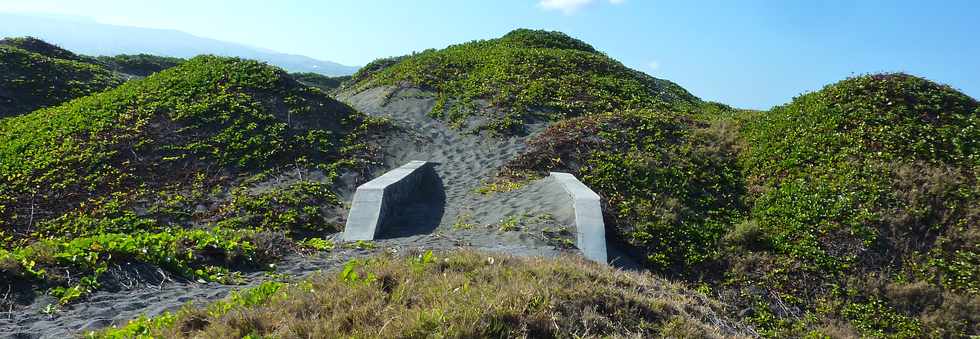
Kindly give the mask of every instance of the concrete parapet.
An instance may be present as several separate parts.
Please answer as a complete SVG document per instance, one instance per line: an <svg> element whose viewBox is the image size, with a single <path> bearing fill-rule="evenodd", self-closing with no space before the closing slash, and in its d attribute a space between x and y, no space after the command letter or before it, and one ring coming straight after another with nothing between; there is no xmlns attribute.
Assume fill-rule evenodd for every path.
<svg viewBox="0 0 980 339"><path fill-rule="evenodd" d="M582 252L585 257L596 262L607 263L607 253L604 223L600 201L601 197L570 173L551 172L550 176L560 183L567 193L571 196L574 209L575 221L577 232L577 246Z"/></svg>
<svg viewBox="0 0 980 339"><path fill-rule="evenodd" d="M431 163L423 161L412 161L404 165L388 172L358 187L353 197L349 214L344 230L343 239L347 241L368 240L373 240L379 233L386 220L391 217L394 208L413 198L416 192L426 189L422 186L431 184L435 173Z"/></svg>

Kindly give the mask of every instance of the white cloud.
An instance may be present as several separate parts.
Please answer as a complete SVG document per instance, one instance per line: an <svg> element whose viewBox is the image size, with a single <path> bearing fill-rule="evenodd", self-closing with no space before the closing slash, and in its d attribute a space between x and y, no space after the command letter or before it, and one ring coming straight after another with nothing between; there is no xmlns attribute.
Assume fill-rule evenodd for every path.
<svg viewBox="0 0 980 339"><path fill-rule="evenodd" d="M595 4L600 1L594 0L539 0L539 6L546 10L557 10L567 15L573 14L584 8ZM614 5L624 4L625 0L606 0L604 1Z"/></svg>
<svg viewBox="0 0 980 339"><path fill-rule="evenodd" d="M660 62L655 60L648 62L647 66L650 70L655 71L659 70L661 66Z"/></svg>

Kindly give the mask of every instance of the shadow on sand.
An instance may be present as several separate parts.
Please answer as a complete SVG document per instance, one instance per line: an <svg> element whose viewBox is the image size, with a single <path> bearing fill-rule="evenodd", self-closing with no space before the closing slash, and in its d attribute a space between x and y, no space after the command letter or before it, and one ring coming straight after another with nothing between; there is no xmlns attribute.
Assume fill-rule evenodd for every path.
<svg viewBox="0 0 980 339"><path fill-rule="evenodd" d="M386 219L380 227L380 232L376 239L391 239L431 233L438 227L445 211L446 197L443 181L435 170L439 163L433 163L419 189L412 196L408 198L410 202L396 207L390 218Z"/></svg>
<svg viewBox="0 0 980 339"><path fill-rule="evenodd" d="M609 265L623 270L632 271L649 271L642 263L644 257L634 250L632 250L623 241L619 239L611 232L607 228L606 239L606 244L608 263Z"/></svg>

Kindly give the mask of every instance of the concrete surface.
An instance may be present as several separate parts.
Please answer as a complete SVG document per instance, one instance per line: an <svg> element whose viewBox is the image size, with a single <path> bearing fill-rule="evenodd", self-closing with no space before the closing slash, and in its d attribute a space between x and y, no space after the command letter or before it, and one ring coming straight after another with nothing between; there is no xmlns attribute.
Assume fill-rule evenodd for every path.
<svg viewBox="0 0 980 339"><path fill-rule="evenodd" d="M582 252L585 257L596 262L607 263L607 250L604 224L600 201L600 196L581 182L573 174L557 172L551 172L550 176L556 180L565 190L571 196L574 209L575 221L577 232L577 246Z"/></svg>

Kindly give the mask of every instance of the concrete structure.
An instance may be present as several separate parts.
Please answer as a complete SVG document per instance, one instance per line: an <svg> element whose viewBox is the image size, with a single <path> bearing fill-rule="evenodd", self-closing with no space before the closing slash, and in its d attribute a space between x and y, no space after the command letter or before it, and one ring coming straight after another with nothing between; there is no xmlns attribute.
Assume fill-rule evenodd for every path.
<svg viewBox="0 0 980 339"><path fill-rule="evenodd" d="M572 198L577 232L577 246L586 258L597 262L608 263L604 224L600 201L600 196L577 179L574 175L567 173L551 172L550 176L558 182Z"/></svg>
<svg viewBox="0 0 980 339"><path fill-rule="evenodd" d="M343 237L345 241L373 240L379 233L387 218L391 217L393 209L398 205L403 204L414 198L415 193L426 188L422 186L431 184L435 173L431 163L423 161L412 161L358 187L353 197L351 207L344 231Z"/></svg>

